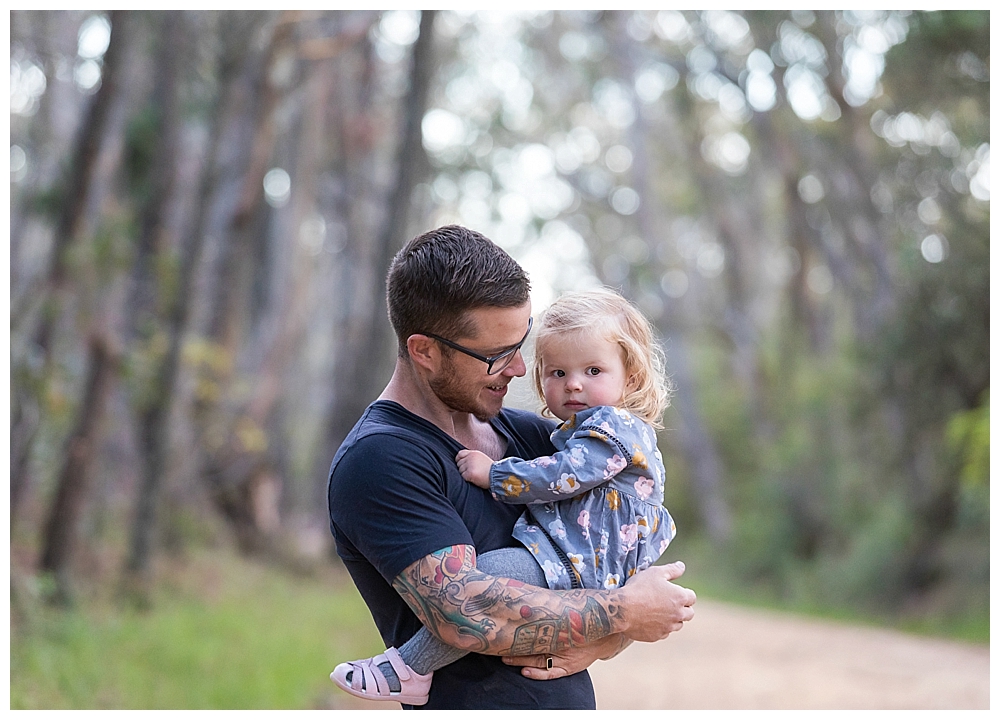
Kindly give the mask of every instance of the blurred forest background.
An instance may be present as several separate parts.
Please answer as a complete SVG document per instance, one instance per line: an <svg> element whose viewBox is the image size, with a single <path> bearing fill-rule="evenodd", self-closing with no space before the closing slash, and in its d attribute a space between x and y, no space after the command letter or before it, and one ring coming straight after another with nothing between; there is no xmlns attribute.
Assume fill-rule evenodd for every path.
<svg viewBox="0 0 1000 720"><path fill-rule="evenodd" d="M504 247L530 271L536 313L563 290L600 283L619 288L657 322L678 390L659 439L668 467L667 502L681 531L671 552L714 578L715 587L770 602L936 625L983 641L989 634L989 12L579 11L504 13L442 11L100 12L19 10L10 16L11 623L42 600L69 607L95 587L112 587L131 607L150 608L165 565L220 545L299 573L334 563L325 509L325 474L337 445L391 373L395 347L384 311L384 272L394 252L417 233L453 221L479 230ZM516 401L536 407L525 384Z"/></svg>

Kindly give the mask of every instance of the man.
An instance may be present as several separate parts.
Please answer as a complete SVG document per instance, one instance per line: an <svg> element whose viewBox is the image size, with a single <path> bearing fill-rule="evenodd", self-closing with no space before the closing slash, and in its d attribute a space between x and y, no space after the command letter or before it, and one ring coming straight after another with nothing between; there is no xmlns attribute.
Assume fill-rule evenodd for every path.
<svg viewBox="0 0 1000 720"><path fill-rule="evenodd" d="M595 699L589 674L582 671L597 659L611 657L633 640L655 641L682 627L693 616L694 592L669 582L683 572L683 564L651 568L635 576L622 589L551 591L477 571L475 554L517 545L510 533L523 508L496 502L488 492L464 481L453 458L463 448L475 448L496 459L513 456L529 458L554 453L549 437L553 424L531 413L502 408L508 383L527 371L520 351L531 325L528 277L515 261L481 234L451 225L416 237L396 255L389 270L387 298L390 319L400 346L394 372L386 388L353 428L332 461L328 492L331 526L339 553L370 610L385 644L398 648L423 625L445 642L473 652L434 673L426 709L594 709Z"/></svg>

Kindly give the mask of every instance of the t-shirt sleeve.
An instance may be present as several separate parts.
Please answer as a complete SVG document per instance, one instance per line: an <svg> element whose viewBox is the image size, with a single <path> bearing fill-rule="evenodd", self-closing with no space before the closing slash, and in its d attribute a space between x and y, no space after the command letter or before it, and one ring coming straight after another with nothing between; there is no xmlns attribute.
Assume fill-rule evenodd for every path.
<svg viewBox="0 0 1000 720"><path fill-rule="evenodd" d="M334 470L330 488L330 510L335 532L343 535L355 549L367 559L389 583L414 562L445 547L474 543L471 534L445 493L444 484L445 470L439 457L418 443L394 435L377 434L360 439L344 454Z"/></svg>

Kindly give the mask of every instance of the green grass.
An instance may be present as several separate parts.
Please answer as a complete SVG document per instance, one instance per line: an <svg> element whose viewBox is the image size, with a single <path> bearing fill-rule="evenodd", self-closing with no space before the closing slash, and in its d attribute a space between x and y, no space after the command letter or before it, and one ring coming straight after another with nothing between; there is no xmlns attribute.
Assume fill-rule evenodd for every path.
<svg viewBox="0 0 1000 720"><path fill-rule="evenodd" d="M336 690L327 677L336 662L366 656L384 649L365 606L345 573L330 569L315 577L296 577L232 556L199 558L171 583L161 583L150 611L125 610L109 599L80 601L75 609L65 611L47 607L30 598L18 598L19 610L11 628L11 709L313 709L349 706L350 697Z"/></svg>

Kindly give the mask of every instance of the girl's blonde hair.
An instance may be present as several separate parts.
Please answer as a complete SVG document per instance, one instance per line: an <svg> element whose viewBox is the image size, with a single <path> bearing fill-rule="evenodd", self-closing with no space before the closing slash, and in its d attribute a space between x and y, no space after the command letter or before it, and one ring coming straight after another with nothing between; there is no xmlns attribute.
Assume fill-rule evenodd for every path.
<svg viewBox="0 0 1000 720"><path fill-rule="evenodd" d="M635 388L622 399L621 407L630 411L658 430L662 427L662 414L669 405L673 387L666 374L664 353L656 339L652 325L642 313L617 292L607 287L564 294L545 310L540 319L535 340L533 378L536 391L543 403L542 414L551 417L552 413L545 403L542 384L542 357L547 339L553 336L574 332L587 332L610 340L620 347L627 378L634 378Z"/></svg>

